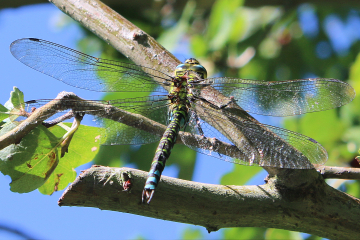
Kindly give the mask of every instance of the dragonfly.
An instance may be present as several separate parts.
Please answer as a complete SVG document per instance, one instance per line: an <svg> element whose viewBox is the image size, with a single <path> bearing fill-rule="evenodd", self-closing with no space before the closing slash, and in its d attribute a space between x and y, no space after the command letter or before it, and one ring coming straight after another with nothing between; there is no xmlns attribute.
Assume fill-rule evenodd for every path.
<svg viewBox="0 0 360 240"><path fill-rule="evenodd" d="M101 92L148 92L148 96L120 99L100 102L114 107L113 114L124 111L144 117L167 127L162 136L137 127L141 121L124 122L120 116L116 124L105 125L107 136L102 144L133 144L138 145L160 141L155 153L142 194L142 203L150 203L160 178L180 130L187 134L180 134L182 142L191 149L232 163L270 167L301 169L313 168L313 164L324 164L327 160L327 152L318 142L311 138L285 129L260 123L248 113L283 117L327 110L347 104L355 97L355 91L350 85L340 80L327 78L316 78L280 81L265 81L222 77L208 78L206 69L195 58L190 58L175 68L173 76L154 69L139 65L94 57L52 42L35 38L27 38L14 41L9 48L16 59L30 67L74 87ZM82 114L95 114L96 109L89 106L72 110ZM27 103L29 107L45 102L33 100Z"/></svg>

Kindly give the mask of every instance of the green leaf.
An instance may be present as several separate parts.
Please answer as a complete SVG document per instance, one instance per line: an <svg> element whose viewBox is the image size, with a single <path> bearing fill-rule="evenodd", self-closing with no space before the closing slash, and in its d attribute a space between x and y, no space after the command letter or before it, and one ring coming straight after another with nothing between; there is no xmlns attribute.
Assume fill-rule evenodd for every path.
<svg viewBox="0 0 360 240"><path fill-rule="evenodd" d="M102 165L112 167L120 167L124 165L124 161L125 163L127 161L123 159L123 154L128 152L131 146L132 145L101 145L98 153L93 160L94 164L98 165Z"/></svg>
<svg viewBox="0 0 360 240"><path fill-rule="evenodd" d="M284 239L289 240L287 239L298 240L302 240L301 234L299 232L295 232L281 229L267 229L265 236L265 239Z"/></svg>
<svg viewBox="0 0 360 240"><path fill-rule="evenodd" d="M170 160L166 162L170 164L168 165L175 164L179 167L179 173L178 177L182 179L184 179L191 180L193 176L195 165L195 163L197 152L191 149L184 145L180 144L175 144L169 159Z"/></svg>
<svg viewBox="0 0 360 240"><path fill-rule="evenodd" d="M96 127L81 125L75 133L71 141L69 148L69 152L62 158L61 157L57 167L51 175L47 180L44 185L39 188L39 190L41 193L49 195L56 191L64 189L67 185L75 180L77 174L76 173L75 168L91 161L92 161L99 150L99 143L96 138L99 134L99 129ZM63 136L66 132L64 129L58 126L55 126L49 129L53 134L57 136ZM70 127L72 125L69 123L63 123Z"/></svg>
<svg viewBox="0 0 360 240"><path fill-rule="evenodd" d="M224 185L230 185L228 184L235 185L243 185L247 182L252 178L253 178L255 174L259 173L262 169L261 167L253 166L246 166L242 165L234 164L234 168L232 172L229 173L224 175L221 180L221 184Z"/></svg>
<svg viewBox="0 0 360 240"><path fill-rule="evenodd" d="M16 192L23 193L32 191L38 188L41 193L51 195L54 191L63 189L71 182L75 179L76 175L74 168L91 161L99 150L99 144L96 140L96 136L100 135L97 127L80 126L73 137L69 149L69 153L59 160L59 147L61 142L61 138L67 131L59 126L55 126L48 129L40 125L24 137L19 144L13 144L0 151L0 170L4 175L8 175L12 178L11 187L11 191ZM8 123L0 130L1 135L18 126L14 123ZM70 123L65 123L70 126Z"/></svg>
<svg viewBox="0 0 360 240"><path fill-rule="evenodd" d="M324 238L317 236L313 235L310 235L304 239L311 240L323 240Z"/></svg>
<svg viewBox="0 0 360 240"><path fill-rule="evenodd" d="M196 156L196 152L184 145L180 144L175 144L172 150L169 158L166 163L166 166L170 166L175 163L179 168L179 173L178 178L190 180L192 179L195 163ZM148 171L150 167L153 158L157 147L159 143L157 141L156 143L143 145L137 149L130 147L128 151L128 157L131 163L135 163L140 170Z"/></svg>
<svg viewBox="0 0 360 240"><path fill-rule="evenodd" d="M191 40L190 45L191 51L194 55L196 57L201 57L206 56L206 55L208 51L208 47L206 42L203 36L201 35L194 35Z"/></svg>
<svg viewBox="0 0 360 240"><path fill-rule="evenodd" d="M211 15L209 21L209 25L207 34L208 40L210 38L209 45L212 50L218 50L224 47L228 40L230 35L233 29L234 18L236 23L238 19L233 17L236 15L238 7L243 4L243 0L220 0L215 3L212 9Z"/></svg>
<svg viewBox="0 0 360 240"><path fill-rule="evenodd" d="M0 122L9 117L8 109L2 105L0 103Z"/></svg>
<svg viewBox="0 0 360 240"><path fill-rule="evenodd" d="M0 171L5 175L9 175L13 181L10 183L11 191L16 192L23 193L32 191L41 186L46 181L58 164L58 152L56 148L57 142L57 138L53 135L43 126L39 126L33 130L23 138L19 144L13 144L5 148L0 151ZM8 123L0 132L1 135L6 132L17 126L13 123Z"/></svg>
<svg viewBox="0 0 360 240"><path fill-rule="evenodd" d="M236 43L245 36L247 30L247 26L246 11L244 11L244 8L237 8L235 13L233 17L232 30L230 33L229 37L229 41Z"/></svg>
<svg viewBox="0 0 360 240"><path fill-rule="evenodd" d="M264 239L264 234L266 230L265 228L255 228L247 227L244 227L240 228L229 228L224 230L224 239Z"/></svg>
<svg viewBox="0 0 360 240"><path fill-rule="evenodd" d="M346 188L346 193L347 193L355 197L359 198L360 196L360 182L358 181L346 181L344 184Z"/></svg>
<svg viewBox="0 0 360 240"><path fill-rule="evenodd" d="M350 69L349 77L352 81L352 85L354 88L356 92L360 92L360 53L359 53L356 58L355 62L353 64Z"/></svg>
<svg viewBox="0 0 360 240"><path fill-rule="evenodd" d="M253 60L249 62L249 63L242 67L240 71L239 72L239 77L245 79L257 79L261 80L266 79L266 68L267 66L261 61L257 60Z"/></svg>
<svg viewBox="0 0 360 240"><path fill-rule="evenodd" d="M347 142L353 141L357 143L358 146L360 146L360 137L359 139L360 133L360 126L355 126L348 128L344 133L343 140L345 140Z"/></svg>
<svg viewBox="0 0 360 240"><path fill-rule="evenodd" d="M182 239L188 239L186 240L197 239L204 239L204 236L202 234L200 229L195 229L191 227L189 227L185 229L182 234Z"/></svg>
<svg viewBox="0 0 360 240"><path fill-rule="evenodd" d="M23 92L18 89L17 87L13 87L13 91L10 92L10 99L5 103L5 107L8 109L11 109L15 107L19 108L24 102L24 96Z"/></svg>
<svg viewBox="0 0 360 240"><path fill-rule="evenodd" d="M196 7L196 1L188 1L185 7L182 15L180 19L175 26L163 33L157 40L163 46L170 51L174 49L177 45L178 42L189 28L189 24L191 17L192 17Z"/></svg>
<svg viewBox="0 0 360 240"><path fill-rule="evenodd" d="M346 127L342 121L341 122L337 116L335 109L326 111L307 114L299 118L291 117L293 118L286 118L284 122L284 127L292 131L298 132L314 139L327 147L333 146L334 142L340 138L344 132Z"/></svg>

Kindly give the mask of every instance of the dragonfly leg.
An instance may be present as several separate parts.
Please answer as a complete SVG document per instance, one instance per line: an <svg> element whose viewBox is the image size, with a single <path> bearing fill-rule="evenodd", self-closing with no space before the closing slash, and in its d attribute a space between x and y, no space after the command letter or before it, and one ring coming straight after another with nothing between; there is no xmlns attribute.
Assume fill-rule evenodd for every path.
<svg viewBox="0 0 360 240"><path fill-rule="evenodd" d="M200 135L203 136L204 136L204 133L202 129L200 124L200 120L196 114L196 125Z"/></svg>
<svg viewBox="0 0 360 240"><path fill-rule="evenodd" d="M201 121L199 117L198 116L198 115L194 109L191 109L191 113L192 119L190 120L190 118L187 120L185 127L183 131L186 131L186 127L188 126L189 120L190 122L191 120L191 126L192 124L194 128L198 130L198 134L201 136L204 136L204 134L203 130L201 126Z"/></svg>

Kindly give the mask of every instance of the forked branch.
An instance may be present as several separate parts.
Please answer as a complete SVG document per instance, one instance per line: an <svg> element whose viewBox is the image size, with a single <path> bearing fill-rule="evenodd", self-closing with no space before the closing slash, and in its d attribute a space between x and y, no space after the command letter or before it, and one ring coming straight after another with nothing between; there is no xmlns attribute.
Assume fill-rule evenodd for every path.
<svg viewBox="0 0 360 240"><path fill-rule="evenodd" d="M141 194L147 176L146 172L128 168L114 168L98 166L94 166L83 172L65 192L59 201L59 206L72 206L95 207L102 209L129 213L161 219L203 226L209 231L215 231L222 228L233 227L261 227L278 228L309 233L331 239L356 239L360 232L359 216L360 212L360 203L358 199L337 190L329 186L319 177L311 185L290 189L281 188L275 180L270 180L267 184L254 186L244 186L216 185L192 182L163 176L150 205L141 204ZM123 173L130 177L131 191L123 191ZM301 170L305 176L313 174L314 169Z"/></svg>
<svg viewBox="0 0 360 240"><path fill-rule="evenodd" d="M23 137L43 121L55 114L67 110L72 110L57 119L60 120L65 120L74 114L72 113L80 113L84 111L95 116L108 119L128 125L150 133L159 136L159 140L166 129L166 126L152 120L141 115L129 112L115 107L109 104L105 104L101 101L87 101L70 92L62 92L54 99L31 113L23 113L30 116L26 120L22 121L17 127L0 137L0 150L12 144L20 142ZM181 143L181 139L186 139L187 142L196 147L201 148L198 144L200 138L203 144L202 148L218 152L228 156L230 151L233 157L239 155L240 150L230 144L218 140L208 139L205 137L197 135L192 135L186 132L181 132L178 134L182 137L177 139L177 143ZM54 121L49 122L45 125L52 125Z"/></svg>

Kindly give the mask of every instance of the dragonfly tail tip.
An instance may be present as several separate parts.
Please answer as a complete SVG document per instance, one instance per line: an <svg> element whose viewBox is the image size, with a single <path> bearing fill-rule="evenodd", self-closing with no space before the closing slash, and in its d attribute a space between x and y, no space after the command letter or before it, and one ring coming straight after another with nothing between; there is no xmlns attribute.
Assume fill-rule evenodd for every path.
<svg viewBox="0 0 360 240"><path fill-rule="evenodd" d="M150 204L150 202L154 194L154 191L156 190L152 189L144 189L142 193L142 203L145 203Z"/></svg>

